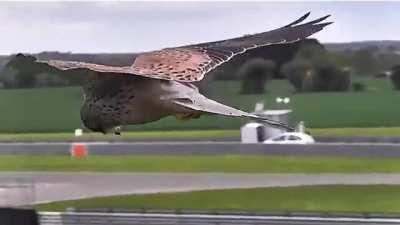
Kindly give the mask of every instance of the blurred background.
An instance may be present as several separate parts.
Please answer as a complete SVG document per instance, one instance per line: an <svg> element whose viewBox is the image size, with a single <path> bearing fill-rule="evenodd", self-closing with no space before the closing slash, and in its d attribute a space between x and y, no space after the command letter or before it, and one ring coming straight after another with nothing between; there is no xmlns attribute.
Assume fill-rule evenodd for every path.
<svg viewBox="0 0 400 225"><path fill-rule="evenodd" d="M369 218L365 213L400 213L400 28L400 2L348 2L344 1L300 2L106 2L0 2L0 206L32 207L42 211L57 211L87 209L103 209L103 213L119 209L143 212L147 209L180 210L230 210L266 212L283 212L285 216L292 212L355 212ZM126 127L121 136L96 134L85 129L80 120L79 111L83 100L82 86L88 78L87 72L63 72L38 68L32 62L33 58L15 57L20 52L43 60L54 59L81 61L110 65L132 64L138 53L165 48L232 38L273 29L289 24L310 11L312 19L332 14L328 20L334 23L308 39L291 44L268 46L249 51L216 69L198 84L202 93L208 97L238 108L252 112L265 109L288 113L289 122L294 126L302 120L307 130L318 142L313 145L268 145L240 143L240 128L249 121L232 118L206 116L188 121L178 121L172 116L153 123ZM54 214L41 213L42 218L52 221Z"/></svg>
<svg viewBox="0 0 400 225"><path fill-rule="evenodd" d="M400 43L397 39L400 32L397 28L399 3L394 2L172 2L75 2L17 3L3 2L1 6L0 65L0 132L6 133L37 132L70 132L82 126L79 116L79 110L82 100L81 86L87 78L86 74L47 72L38 70L27 62L12 60L16 53L29 53L41 59L56 59L84 61L115 65L125 62L133 62L135 53L193 43L217 40L273 29L289 23L310 10L314 18L332 13L330 20L336 23L309 39L294 44L270 46L250 51L238 57L214 71L201 84L201 91L210 97L245 110L253 110L255 103L261 100L267 109L291 108L294 112L289 116L292 122L305 121L307 126L313 128L358 127L395 127L400 125L398 97L400 86ZM130 127L129 130L224 129L238 129L243 122L235 119L204 116L199 119L186 122L178 122L173 118L167 118L155 123ZM291 97L290 105L277 104L276 97Z"/></svg>

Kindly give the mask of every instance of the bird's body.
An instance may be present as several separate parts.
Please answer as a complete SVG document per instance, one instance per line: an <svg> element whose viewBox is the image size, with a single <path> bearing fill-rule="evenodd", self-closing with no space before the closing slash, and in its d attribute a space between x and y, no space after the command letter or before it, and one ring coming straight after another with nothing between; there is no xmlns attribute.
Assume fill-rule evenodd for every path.
<svg viewBox="0 0 400 225"><path fill-rule="evenodd" d="M81 117L85 126L95 131L99 131L105 133L111 129L123 125L128 125L141 124L156 121L167 116L174 116L178 119L185 120L196 118L203 114L224 114L228 116L253 116L250 114L222 104L207 98L201 94L196 86L188 83L155 79L151 79L140 77L115 77L105 76L89 83L84 87L85 97L81 110Z"/></svg>
<svg viewBox="0 0 400 225"><path fill-rule="evenodd" d="M179 119L185 119L197 118L203 114L209 114L249 118L265 122L273 126L277 126L288 130L292 129L288 125L230 107L210 99L202 95L194 84L203 79L206 74L220 65L228 61L235 56L243 53L247 50L269 45L291 43L301 40L321 30L330 23L319 23L329 17L327 16L300 25L309 15L309 13L295 21L283 27L271 31L220 41L165 49L141 54L134 59L132 64L124 66L115 66L82 62L56 60L42 61L37 61L32 57L20 56L35 63L60 70L87 70L90 75L89 81L84 87L85 100L81 109L81 117L85 126L92 130L105 133L120 125L141 124L156 121L167 116L174 116Z"/></svg>
<svg viewBox="0 0 400 225"><path fill-rule="evenodd" d="M116 77L111 79L106 77L90 82L84 87L85 97L81 112L81 117L84 124L89 128L96 131L106 132L111 128L117 126L131 124L141 124L158 120L168 115L168 113L164 108L165 103L161 104L159 96L163 96L162 83L166 81L152 79L148 79L140 77Z"/></svg>

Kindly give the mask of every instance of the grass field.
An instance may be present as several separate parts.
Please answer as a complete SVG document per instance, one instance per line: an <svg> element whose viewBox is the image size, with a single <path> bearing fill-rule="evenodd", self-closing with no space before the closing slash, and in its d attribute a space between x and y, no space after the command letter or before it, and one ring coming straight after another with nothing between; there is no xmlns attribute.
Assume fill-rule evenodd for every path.
<svg viewBox="0 0 400 225"><path fill-rule="evenodd" d="M400 136L400 127L373 127L371 128L317 128L309 129L309 130L313 136L318 136L323 137L321 136L338 137L342 136L347 137L357 136L368 137L381 137L396 136Z"/></svg>
<svg viewBox="0 0 400 225"><path fill-rule="evenodd" d="M116 135L112 134L104 135L105 134L91 132L79 137L74 136L73 132L65 133L20 133L14 134L0 133L0 142L45 142L49 141L53 142L62 141L109 141L113 142L122 141L138 141L143 140L147 141L156 140L160 141L164 140L168 141L172 140L176 141L183 140L206 140L210 141L218 139L222 139L226 138L239 140L240 136L240 130L190 130L180 131L174 130L172 131L138 131L122 132L122 135Z"/></svg>
<svg viewBox="0 0 400 225"><path fill-rule="evenodd" d="M330 212L371 212L400 213L400 186L386 186L382 185L364 186L335 186L312 186L269 188L243 189L222 190L159 194L137 195L130 195L59 202L35 206L40 210L55 211L64 210L69 207L88 209L100 208L135 209L185 209L208 210L234 210L257 211L307 211Z"/></svg>
<svg viewBox="0 0 400 225"><path fill-rule="evenodd" d="M400 92L393 91L389 80L375 79L367 79L363 81L368 87L366 92L327 93L307 93L293 94L291 86L285 80L274 80L267 85L268 92L264 95L238 95L240 84L232 81L219 81L211 83L207 95L228 104L247 110L252 110L256 102L261 100L265 102L268 108L280 108L285 106L275 104L274 99L278 96L291 96L291 102L288 107L293 108L292 121L304 120L308 126L315 128L340 127L365 127L400 126L400 104L398 104L400 97ZM80 87L69 87L67 88L54 88L32 89L0 90L0 132L5 133L22 132L26 133L43 132L60 132L71 131L82 126L79 117L79 110L82 100ZM188 130L205 129L209 130L220 129L237 129L245 120L217 117L205 116L199 119L185 122L177 121L173 118L167 118L154 123L131 127L130 130L142 131L151 130Z"/></svg>
<svg viewBox="0 0 400 225"><path fill-rule="evenodd" d="M393 90L389 80L379 79L361 79L368 87L367 91L363 92L333 92L301 93L293 94L292 90L286 80L275 80L267 85L268 92L262 96L238 96L237 98L223 97L226 96L233 96L238 92L239 88L238 83L223 83L219 82L214 84L218 89L225 90L225 93L217 93L216 96L224 96L219 98L232 105L240 106L248 110L253 109L254 105L257 100L264 100L268 108L282 108L283 106L275 103L274 99L278 96L287 96L291 98L290 108L294 110L291 116L293 121L306 121L306 125L313 128L352 127L382 127L386 126L393 127L400 123L399 117L400 107L397 103L400 99L400 92Z"/></svg>
<svg viewBox="0 0 400 225"><path fill-rule="evenodd" d="M68 156L10 156L0 156L0 171L66 171L79 172L90 171L113 172L227 172L270 173L375 173L400 173L400 159L395 159L346 158L336 157L300 157L254 156L231 155L223 156L91 156L81 159L72 158Z"/></svg>
<svg viewBox="0 0 400 225"><path fill-rule="evenodd" d="M209 141L216 140L240 140L240 129L235 130L188 130L180 131L176 130L164 131L131 131L123 132L121 136L111 134L105 135L98 133L89 132L79 137L75 137L72 132L42 133L0 133L0 142L62 142L69 141L73 142L82 141L109 141L113 142L124 141L147 141L156 140L161 141L200 140L205 140ZM315 137L342 137L358 136L367 137L400 136L400 127L383 127L381 128L312 128L307 130Z"/></svg>

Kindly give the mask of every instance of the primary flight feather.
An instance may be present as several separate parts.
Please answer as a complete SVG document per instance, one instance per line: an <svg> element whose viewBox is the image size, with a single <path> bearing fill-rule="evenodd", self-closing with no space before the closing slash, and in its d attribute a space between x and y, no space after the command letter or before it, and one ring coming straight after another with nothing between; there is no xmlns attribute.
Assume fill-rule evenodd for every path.
<svg viewBox="0 0 400 225"><path fill-rule="evenodd" d="M245 117L263 121L273 126L281 127L288 130L293 129L285 124L252 114L221 104L202 95L193 83L201 80L212 70L236 56L245 52L250 49L271 45L291 43L304 39L321 30L332 22L323 22L329 15L306 23L301 23L311 14L308 13L297 20L283 27L269 31L226 40L169 48L141 54L133 60L132 64L124 66L113 66L82 62L57 60L39 61L34 62L45 64L60 70L86 69L92 72L92 78L84 87L85 100L81 109L81 118L85 126L91 130L105 133L121 125L140 124L155 121L167 116L172 115L184 120L198 117L204 113L238 117Z"/></svg>

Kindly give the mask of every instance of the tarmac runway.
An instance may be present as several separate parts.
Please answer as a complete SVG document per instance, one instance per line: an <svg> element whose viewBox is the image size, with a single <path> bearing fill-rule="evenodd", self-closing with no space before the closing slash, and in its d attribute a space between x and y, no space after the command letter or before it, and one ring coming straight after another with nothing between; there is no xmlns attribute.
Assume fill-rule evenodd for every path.
<svg viewBox="0 0 400 225"><path fill-rule="evenodd" d="M93 142L85 143L90 154L95 155L220 155L235 154L258 155L288 155L293 156L297 155L304 156L330 156L353 157L387 157L391 158L395 157L400 158L400 144L392 143L320 143L309 145L276 145L254 144L243 144L239 142L217 142L195 141L185 142L129 142L123 143ZM41 155L45 154L58 155L66 155L70 154L71 143L0 143L0 154L11 155Z"/></svg>
<svg viewBox="0 0 400 225"><path fill-rule="evenodd" d="M382 217L382 215L375 215L379 217L361 217L358 215L352 217L346 216L334 216L328 217L322 214L318 215L272 215L256 215L252 214L248 215L244 214L239 215L219 214L204 214L182 213L182 211L178 214L156 213L120 213L80 212L40 212L40 221L42 225L75 224L79 220L79 224L92 225L102 225L117 224L121 225L144 224L161 225L159 224L178 225L244 225L307 225L395 225L400 223L400 219L391 217Z"/></svg>
<svg viewBox="0 0 400 225"><path fill-rule="evenodd" d="M379 184L400 184L400 174L251 174L239 173L235 174L213 173L82 173L62 173L56 172L46 173L26 172L22 173L18 172L2 172L0 175L0 206L14 206L28 204L104 196L128 194L136 194L201 190L240 188L271 187L282 186L316 185L339 184L356 185Z"/></svg>

